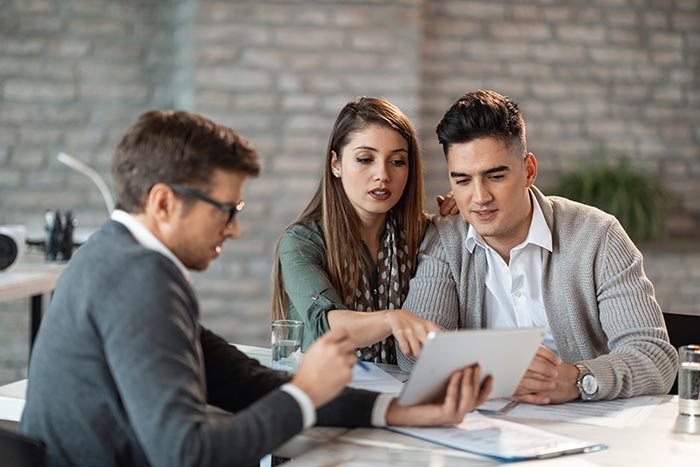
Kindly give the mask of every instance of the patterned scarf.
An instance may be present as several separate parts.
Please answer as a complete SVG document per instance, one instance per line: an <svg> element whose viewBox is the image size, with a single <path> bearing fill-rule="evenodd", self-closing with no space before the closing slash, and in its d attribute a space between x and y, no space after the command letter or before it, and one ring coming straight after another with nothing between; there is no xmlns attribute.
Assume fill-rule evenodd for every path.
<svg viewBox="0 0 700 467"><path fill-rule="evenodd" d="M375 302L371 295L376 295L377 310L392 309L400 308L407 293L412 263L405 240L405 233L401 231L397 233L398 229L394 217L388 217L383 237L381 241L377 262L378 282L377 289L373 290L367 275L366 268L363 268L358 288L355 294L352 309L365 312L375 312ZM361 360L379 363L385 363L396 364L395 340L393 336L389 337L367 347L357 349L356 354Z"/></svg>

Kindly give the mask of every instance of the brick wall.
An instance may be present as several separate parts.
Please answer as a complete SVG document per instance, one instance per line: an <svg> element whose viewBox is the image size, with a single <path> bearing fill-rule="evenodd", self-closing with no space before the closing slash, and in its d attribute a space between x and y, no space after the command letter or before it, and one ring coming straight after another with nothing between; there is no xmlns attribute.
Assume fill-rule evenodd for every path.
<svg viewBox="0 0 700 467"><path fill-rule="evenodd" d="M678 210L670 225L676 233L691 234L700 226L700 77L700 4L694 0L574 0L557 2L410 0L260 0L256 1L196 0L0 0L0 224L23 223L39 234L46 208L73 209L84 228L95 228L107 217L100 196L90 181L55 162L59 149L84 160L107 178L112 150L128 123L145 110L156 107L192 109L232 127L254 142L263 156L264 173L247 187L247 208L241 220L242 239L226 243L223 254L207 272L194 275L202 305L204 322L232 341L261 345L268 340L270 274L276 238L308 202L320 172L326 140L341 105L357 95L381 95L401 106L419 130L426 160L426 178L431 197L447 190L444 159L435 141L434 127L444 111L461 93L478 88L492 88L518 99L528 124L529 147L539 158L542 187L552 183L557 172L604 151L616 156L627 154L637 166L656 171L676 197ZM697 299L697 261L688 260L683 268L673 268L677 261L651 252L646 262L664 305L691 310ZM26 364L26 302L0 303L0 381L19 378Z"/></svg>
<svg viewBox="0 0 700 467"><path fill-rule="evenodd" d="M686 315L700 315L700 247L682 241L681 244L648 246L641 248L644 255L644 268L649 278L655 286L655 295L663 310ZM700 343L700 328L694 331Z"/></svg>
<svg viewBox="0 0 700 467"><path fill-rule="evenodd" d="M175 20L167 2L116 2L92 0L55 1L51 0L0 0L0 224L23 223L35 234L41 235L44 209L73 209L82 227L95 229L106 217L105 207L97 190L88 179L56 162L55 155L61 150L84 161L108 178L111 152L119 135L134 117L149 107L173 107L172 79ZM0 303L0 384L26 376L29 334L28 299Z"/></svg>
<svg viewBox="0 0 700 467"><path fill-rule="evenodd" d="M558 172L574 168L582 161L594 161L601 151L614 158L626 156L638 167L658 174L674 196L676 204L669 226L676 235L697 232L700 227L700 83L700 1L612 0L534 2L496 1L426 1L423 16L425 28L421 59L421 115L423 143L428 152L427 172L432 193L439 192L445 177L445 164L434 133L435 124L455 99L468 90L491 87L518 100L527 124L529 149L538 157L540 177L537 184L545 188L552 185Z"/></svg>
<svg viewBox="0 0 700 467"><path fill-rule="evenodd" d="M60 150L85 161L108 179L110 156L119 136L134 117L150 107L173 107L172 79L174 22L166 1L136 4L108 1L86 0L55 1L51 0L2 1L0 21L0 204L2 223L26 223L31 231L41 231L44 210L48 208L73 209L84 227L93 228L106 218L105 208L98 192L89 180L58 163L55 157Z"/></svg>
<svg viewBox="0 0 700 467"><path fill-rule="evenodd" d="M395 103L417 120L417 73L420 35L418 28L420 10L416 1L388 2L216 2L200 0L196 32L195 109L240 131L255 143L264 158L263 174L247 188L245 214L241 219L242 239L225 245L223 257L197 278L197 286L208 314L203 321L235 339L261 343L269 340L270 275L276 241L279 235L307 204L320 176L327 139L338 111L345 103L358 95L383 95Z"/></svg>

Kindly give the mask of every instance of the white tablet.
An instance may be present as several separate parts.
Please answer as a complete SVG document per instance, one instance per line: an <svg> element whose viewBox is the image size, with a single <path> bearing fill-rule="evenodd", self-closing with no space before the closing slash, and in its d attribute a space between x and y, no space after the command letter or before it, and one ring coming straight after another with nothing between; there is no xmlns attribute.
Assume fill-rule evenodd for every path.
<svg viewBox="0 0 700 467"><path fill-rule="evenodd" d="M410 405L435 401L443 395L450 375L454 371L475 363L480 364L482 381L488 374L493 376L493 388L489 397L508 397L513 394L526 371L545 335L544 328L511 328L507 329L478 329L430 333L410 376L399 396L398 403L402 405Z"/></svg>

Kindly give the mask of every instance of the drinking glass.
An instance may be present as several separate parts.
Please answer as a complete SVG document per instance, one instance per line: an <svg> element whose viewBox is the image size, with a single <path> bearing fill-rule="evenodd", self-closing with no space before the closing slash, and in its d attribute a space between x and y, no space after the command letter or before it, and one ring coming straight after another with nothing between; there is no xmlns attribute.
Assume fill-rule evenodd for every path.
<svg viewBox="0 0 700 467"><path fill-rule="evenodd" d="M678 378L679 414L695 416L700 415L700 345L686 345L679 348L679 373Z"/></svg>
<svg viewBox="0 0 700 467"><path fill-rule="evenodd" d="M301 359L301 348L303 333L303 322L296 320L274 320L272 323L271 344L272 354L271 365L273 369L295 372Z"/></svg>

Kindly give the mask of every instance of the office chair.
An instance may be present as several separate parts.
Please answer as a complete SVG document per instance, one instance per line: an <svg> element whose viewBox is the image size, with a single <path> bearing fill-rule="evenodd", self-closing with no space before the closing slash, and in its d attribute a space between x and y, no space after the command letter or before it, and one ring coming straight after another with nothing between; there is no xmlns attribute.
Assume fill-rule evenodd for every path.
<svg viewBox="0 0 700 467"><path fill-rule="evenodd" d="M20 433L3 428L0 428L0 463L4 467L44 467L46 464L46 445L40 440L26 436Z"/></svg>
<svg viewBox="0 0 700 467"><path fill-rule="evenodd" d="M668 313L664 313L664 319L668 330L670 343L677 349L682 345L693 344L700 344L700 316L686 315ZM669 393L674 395L678 393L677 377Z"/></svg>

